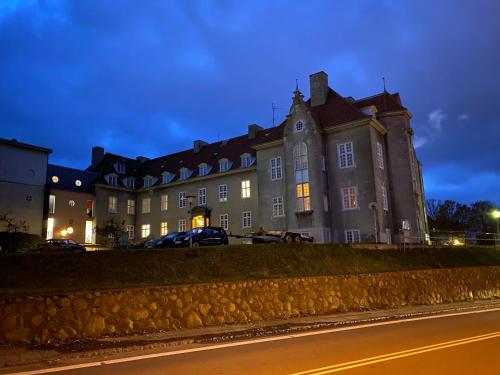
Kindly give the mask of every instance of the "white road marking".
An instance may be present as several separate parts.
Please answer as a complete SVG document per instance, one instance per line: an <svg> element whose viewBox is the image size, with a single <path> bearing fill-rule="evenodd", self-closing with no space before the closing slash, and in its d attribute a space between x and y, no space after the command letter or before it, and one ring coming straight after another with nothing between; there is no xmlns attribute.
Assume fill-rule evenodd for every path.
<svg viewBox="0 0 500 375"><path fill-rule="evenodd" d="M500 337L500 331L492 333L455 340L411 349L372 357L365 358L358 360L346 362L305 371L289 374L292 375L323 375L372 364L415 355L456 346L468 344L476 342Z"/></svg>
<svg viewBox="0 0 500 375"><path fill-rule="evenodd" d="M261 343L285 340L303 337L333 333L387 325L400 324L417 321L443 318L457 316L500 311L500 307L488 309L451 313L440 315L435 315L398 320L366 324L308 332L296 334L233 342L224 344L218 344L210 346L206 346L187 349L128 357L64 366L21 372L11 373L8 375L35 375L52 373L77 369L94 367L143 360L198 352L215 350L233 347L251 345Z"/></svg>

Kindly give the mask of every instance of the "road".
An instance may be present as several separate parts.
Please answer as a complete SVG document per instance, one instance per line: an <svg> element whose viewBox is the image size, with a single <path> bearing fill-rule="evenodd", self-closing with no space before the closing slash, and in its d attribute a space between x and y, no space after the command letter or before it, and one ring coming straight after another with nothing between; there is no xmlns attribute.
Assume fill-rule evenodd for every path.
<svg viewBox="0 0 500 375"><path fill-rule="evenodd" d="M392 322L381 322L359 326L309 332L213 345L201 345L163 352L109 360L102 362L77 364L59 370L59 374L67 375L100 374L166 374L170 375L183 374L291 374L300 375L342 373L348 375L371 374L483 374L500 373L500 307L485 310L458 312L436 316L413 318ZM55 368L28 373L33 374L47 373Z"/></svg>

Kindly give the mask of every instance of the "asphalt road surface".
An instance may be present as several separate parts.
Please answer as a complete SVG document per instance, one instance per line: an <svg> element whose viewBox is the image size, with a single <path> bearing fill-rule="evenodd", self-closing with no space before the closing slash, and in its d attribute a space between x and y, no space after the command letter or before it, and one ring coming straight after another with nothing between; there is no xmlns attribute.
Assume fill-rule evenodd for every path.
<svg viewBox="0 0 500 375"><path fill-rule="evenodd" d="M107 374L166 374L170 375L235 374L292 374L301 375L342 373L347 375L374 374L500 374L500 307L487 310L470 311L427 317L412 318L393 322L382 322L354 327L348 327L212 345L203 345L174 349L170 351L153 353L90 363L83 363L56 369L37 371L29 374L49 373L55 370L60 374Z"/></svg>

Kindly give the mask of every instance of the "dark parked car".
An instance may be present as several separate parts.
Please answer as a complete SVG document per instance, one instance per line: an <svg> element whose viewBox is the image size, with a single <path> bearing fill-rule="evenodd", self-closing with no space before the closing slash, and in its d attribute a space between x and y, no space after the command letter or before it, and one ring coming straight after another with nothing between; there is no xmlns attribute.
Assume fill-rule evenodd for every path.
<svg viewBox="0 0 500 375"><path fill-rule="evenodd" d="M51 239L47 240L45 244L40 244L36 250L43 251L57 251L55 252L64 251L68 251L83 252L87 250L83 245L79 244L71 239L67 239L63 238L61 239Z"/></svg>
<svg viewBox="0 0 500 375"><path fill-rule="evenodd" d="M155 242L154 247L157 248L161 248L176 247L175 240L175 239L179 238L183 238L186 234L186 232L172 232L168 234L163 236L157 240Z"/></svg>
<svg viewBox="0 0 500 375"><path fill-rule="evenodd" d="M174 242L177 246L190 247L204 246L227 245L228 243L228 237L224 229L220 227L202 227L198 228L194 228L187 232L185 236L177 238Z"/></svg>

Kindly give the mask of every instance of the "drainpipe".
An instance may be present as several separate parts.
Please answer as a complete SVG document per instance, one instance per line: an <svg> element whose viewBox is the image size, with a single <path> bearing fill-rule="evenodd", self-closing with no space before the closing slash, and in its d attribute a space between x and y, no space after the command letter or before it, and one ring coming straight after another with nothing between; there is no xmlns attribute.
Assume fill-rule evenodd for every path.
<svg viewBox="0 0 500 375"><path fill-rule="evenodd" d="M376 202L371 202L369 205L369 209L372 210L373 214L374 233L375 237L375 243L378 243L378 229L377 210L377 206Z"/></svg>

